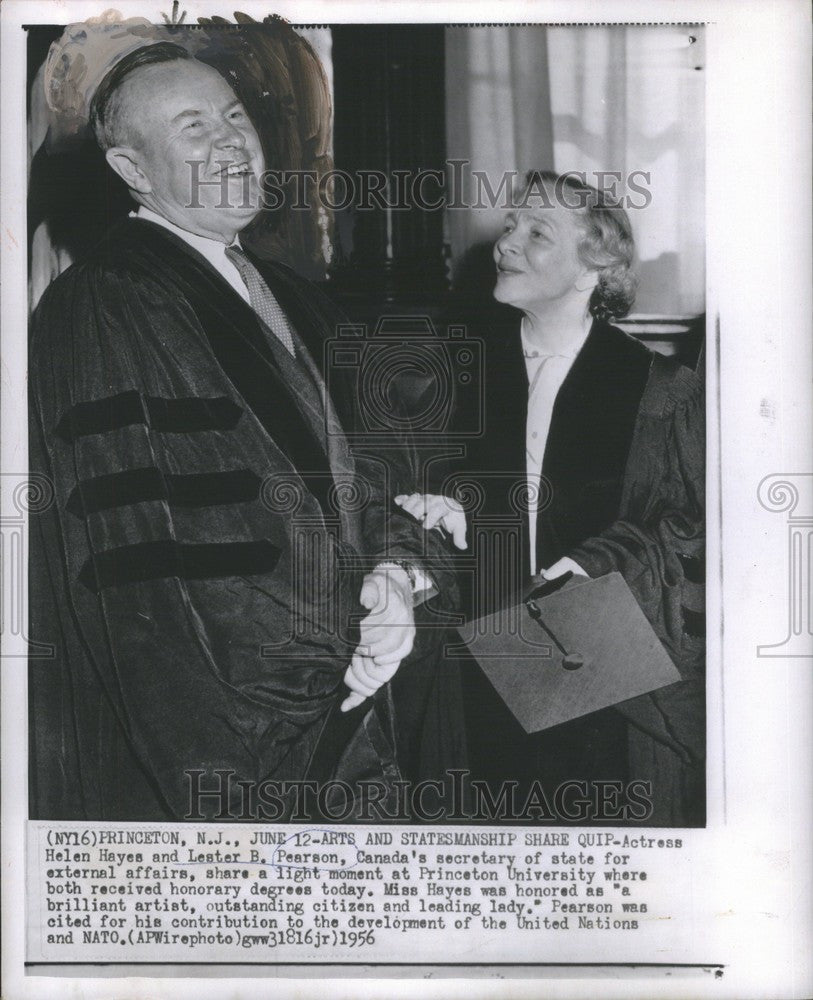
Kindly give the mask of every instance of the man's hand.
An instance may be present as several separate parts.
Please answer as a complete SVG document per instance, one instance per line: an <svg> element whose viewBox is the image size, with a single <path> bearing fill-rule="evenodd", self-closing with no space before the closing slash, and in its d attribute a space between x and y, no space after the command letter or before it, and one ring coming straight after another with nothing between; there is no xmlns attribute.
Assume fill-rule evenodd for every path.
<svg viewBox="0 0 813 1000"><path fill-rule="evenodd" d="M342 702L341 709L344 713L360 704L394 676L402 660L411 652L416 635L411 584L407 573L399 567L377 568L365 576L360 595L360 603L371 612L360 623L361 633L360 640L343 680L352 693Z"/></svg>
<svg viewBox="0 0 813 1000"><path fill-rule="evenodd" d="M393 501L417 520L422 522L424 529L428 531L436 527L452 536L454 544L460 549L466 549L466 535L467 531L465 514L462 507L458 501L448 496L416 493L408 495L397 495Z"/></svg>

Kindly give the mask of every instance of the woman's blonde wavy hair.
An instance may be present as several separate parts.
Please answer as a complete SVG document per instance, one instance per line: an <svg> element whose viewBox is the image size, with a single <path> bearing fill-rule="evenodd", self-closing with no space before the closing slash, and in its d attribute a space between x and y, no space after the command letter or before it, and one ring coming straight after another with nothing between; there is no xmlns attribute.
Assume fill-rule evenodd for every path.
<svg viewBox="0 0 813 1000"><path fill-rule="evenodd" d="M589 311L596 319L605 320L625 317L634 303L638 280L632 268L635 247L630 220L624 208L605 194L581 180L578 174L558 174L552 171L530 171L525 178L526 190L553 187L555 196L577 212L583 238L578 249L580 258L585 266L600 273L589 303Z"/></svg>

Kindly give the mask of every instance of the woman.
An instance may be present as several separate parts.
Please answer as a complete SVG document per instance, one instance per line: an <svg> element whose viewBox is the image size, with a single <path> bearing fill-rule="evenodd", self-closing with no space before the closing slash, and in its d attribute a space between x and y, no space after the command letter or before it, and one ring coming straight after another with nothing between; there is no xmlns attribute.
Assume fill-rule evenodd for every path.
<svg viewBox="0 0 813 1000"><path fill-rule="evenodd" d="M504 530L515 522L520 564L503 567L501 588L490 579L476 583L477 602L467 605L469 615L491 611L530 574L553 578L568 570L592 577L620 571L681 672L683 682L533 736L526 736L478 669L469 671L467 725L472 770L494 782L517 777L523 785L539 778L547 792L567 780L652 781L653 824L704 823L704 713L701 575L703 555L704 428L701 385L694 373L652 352L607 321L625 315L634 300L633 236L625 210L572 176L533 173L518 208L510 213L494 249L497 277L494 299L514 308L506 326L483 331L482 436L466 441L466 460L457 470L477 495L477 515L470 519L447 489L441 494L398 496L395 501L430 529L446 530L460 549L475 530L478 554L494 523Z"/></svg>

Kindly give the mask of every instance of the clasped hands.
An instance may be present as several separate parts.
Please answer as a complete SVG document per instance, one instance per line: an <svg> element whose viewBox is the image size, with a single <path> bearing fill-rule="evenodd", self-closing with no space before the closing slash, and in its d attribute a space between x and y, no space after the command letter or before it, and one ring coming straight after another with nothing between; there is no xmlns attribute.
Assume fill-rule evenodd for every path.
<svg viewBox="0 0 813 1000"><path fill-rule="evenodd" d="M416 633L412 589L409 577L404 569L393 564L384 564L365 576L360 593L360 602L370 613L360 621L360 640L344 676L344 682L351 692L340 705L344 713L355 708L392 678L413 647ZM465 550L467 529L464 510L457 500L440 495L412 494L395 496L395 503L421 523L426 531L435 528L450 535L457 548ZM547 579L553 579L569 571L586 575L581 567L570 558L564 557L540 574Z"/></svg>
<svg viewBox="0 0 813 1000"><path fill-rule="evenodd" d="M351 692L341 704L341 711L346 712L359 705L393 677L403 660L412 650L416 634L411 583L407 572L400 566L385 564L365 575L360 594L360 602L369 612L360 623L360 640L344 676L344 682Z"/></svg>

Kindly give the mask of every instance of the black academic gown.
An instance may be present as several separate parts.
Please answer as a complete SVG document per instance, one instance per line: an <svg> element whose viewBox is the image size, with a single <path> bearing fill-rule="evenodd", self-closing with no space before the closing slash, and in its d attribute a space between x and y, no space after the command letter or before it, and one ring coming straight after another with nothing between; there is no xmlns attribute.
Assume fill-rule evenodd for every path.
<svg viewBox="0 0 813 1000"><path fill-rule="evenodd" d="M679 664L680 588L684 578L672 535L658 534L661 519L676 510L690 522L685 546L695 557L702 547L703 426L696 405L697 387L687 372L675 391L672 364L656 413L643 402L650 399L654 354L616 327L596 321L557 395L544 457L537 527L537 567L545 567L569 554L592 576L619 569ZM477 549L477 570L461 573L467 614L477 616L505 605L529 580L529 543L526 514L522 501L526 476L525 446L528 380L521 345L518 313L495 320L483 334L482 436L466 443L466 457L447 480L479 484L474 512L469 519L470 545ZM469 663L466 672L466 706L470 761L473 773L497 785L508 778L520 781L520 798L537 779L549 794L569 780L618 781L652 777L648 764L640 774L639 756L630 755L630 722L641 702L634 699L631 713L611 708L531 736L526 735L479 668ZM688 733L680 746L668 719L651 705L647 706L648 733L654 732L650 716L660 719L659 738L696 765L700 755L702 720L695 697L691 710L680 708L677 729ZM483 556L491 547L502 573L482 580ZM670 818L686 814L679 806L664 811ZM664 626L664 608L668 603L670 628ZM678 483L667 497L663 483ZM690 420L684 418L687 405L694 408ZM475 423L470 413L464 421L469 428ZM664 799L675 791L664 787Z"/></svg>
<svg viewBox="0 0 813 1000"><path fill-rule="evenodd" d="M49 287L33 319L30 354L31 469L51 477L56 503L31 521L31 635L54 646L55 658L31 663L31 816L56 819L181 819L189 815L189 771L205 770L202 786L212 787L214 770L232 773L229 813L240 816L247 798L235 783L306 778L377 779L389 786L402 775L391 684L365 703L331 743L333 758L316 752L344 693L342 677L359 632L348 620L361 611L358 598L362 573L383 558L408 557L419 564L426 551L423 533L390 508L389 498L406 485L409 470L355 453L348 435L356 414L340 372L324 372L325 345L343 318L322 294L282 265L257 262L296 330L297 361L263 327L252 309L195 251L161 226L131 218L119 225L86 261L72 267ZM431 702L431 677L423 665L421 696ZM442 592L451 588L434 559L433 572ZM213 798L203 804L205 814L217 814L222 804ZM415 705L406 704L405 715L415 721Z"/></svg>
<svg viewBox="0 0 813 1000"><path fill-rule="evenodd" d="M617 518L626 463L641 398L649 373L653 353L617 328L596 321L557 395L542 466L542 484L537 522L537 566L546 568L584 539L597 534ZM479 472L482 493L478 513L481 521L515 513L521 528L522 561L517 570L527 575L529 563L527 521L521 495L526 479L526 429L528 381L517 321L492 331L484 340L482 437L466 443L465 473L475 480Z"/></svg>

